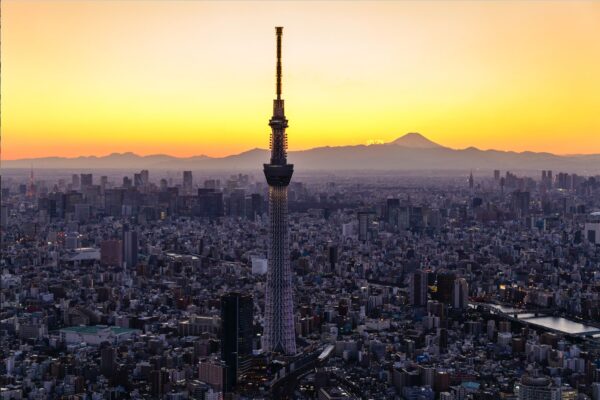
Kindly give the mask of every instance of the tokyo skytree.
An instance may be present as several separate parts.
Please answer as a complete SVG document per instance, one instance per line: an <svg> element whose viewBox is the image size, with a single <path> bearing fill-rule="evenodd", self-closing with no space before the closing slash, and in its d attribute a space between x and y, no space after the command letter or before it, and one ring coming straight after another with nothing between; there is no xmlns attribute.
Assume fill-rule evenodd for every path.
<svg viewBox="0 0 600 400"><path fill-rule="evenodd" d="M263 344L265 351L290 355L296 354L292 280L290 263L288 221L287 210L288 206L287 191L293 172L293 165L287 163L287 139L285 129L289 125L284 113L284 101L281 97L282 84L281 79L281 49L282 27L276 27L277 54L276 73L276 98L273 105L273 115L268 123L272 130L270 140L271 158L269 164L264 164L264 172L269 188L269 220L270 226L268 256L268 265L265 304L265 320Z"/></svg>

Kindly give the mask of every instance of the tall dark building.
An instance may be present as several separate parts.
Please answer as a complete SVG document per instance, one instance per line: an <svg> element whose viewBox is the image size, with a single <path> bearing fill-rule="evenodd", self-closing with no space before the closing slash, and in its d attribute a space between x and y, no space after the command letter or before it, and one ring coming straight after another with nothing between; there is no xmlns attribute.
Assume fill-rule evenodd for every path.
<svg viewBox="0 0 600 400"><path fill-rule="evenodd" d="M130 229L129 225L123 225L123 238L122 242L123 246L123 262L126 263L126 268L133 268L137 266L138 260L138 239L136 231Z"/></svg>
<svg viewBox="0 0 600 400"><path fill-rule="evenodd" d="M328 248L328 256L329 268L329 272L334 272L338 261L338 246L331 243L329 243Z"/></svg>
<svg viewBox="0 0 600 400"><path fill-rule="evenodd" d="M84 173L80 174L80 186L82 190L83 190L88 187L92 186L93 182L93 175L91 174L82 174Z"/></svg>
<svg viewBox="0 0 600 400"><path fill-rule="evenodd" d="M458 309L463 309L467 308L469 299L468 294L469 289L467 281L463 278L459 278L454 281L454 285L452 297L452 304L453 308Z"/></svg>
<svg viewBox="0 0 600 400"><path fill-rule="evenodd" d="M194 214L201 217L207 217L212 219L220 217L224 215L223 198L223 193L214 189L201 188L197 190L198 196L198 204L195 210Z"/></svg>
<svg viewBox="0 0 600 400"><path fill-rule="evenodd" d="M516 191L512 193L512 201L511 205L512 209L517 215L521 217L529 215L530 192L526 191Z"/></svg>
<svg viewBox="0 0 600 400"><path fill-rule="evenodd" d="M422 270L418 270L412 274L412 278L410 284L410 301L411 305L418 307L422 307L426 306L427 302L427 298L428 280L427 272Z"/></svg>
<svg viewBox="0 0 600 400"><path fill-rule="evenodd" d="M360 211L357 213L358 221L358 239L363 242L366 242L369 238L369 232L373 219L375 215L372 211Z"/></svg>
<svg viewBox="0 0 600 400"><path fill-rule="evenodd" d="M246 197L245 190L237 188L233 190L228 199L228 215L235 217L245 217L246 213Z"/></svg>
<svg viewBox="0 0 600 400"><path fill-rule="evenodd" d="M169 375L167 370L163 368L164 369L158 369L150 371L150 380L151 394L156 397L161 397L166 391L166 387L169 382Z"/></svg>
<svg viewBox="0 0 600 400"><path fill-rule="evenodd" d="M80 184L80 176L76 174L73 174L72 177L72 189L76 189L79 188Z"/></svg>
<svg viewBox="0 0 600 400"><path fill-rule="evenodd" d="M101 242L100 257L101 255L100 261L102 265L122 266L123 258L123 245L121 240L114 239L110 239Z"/></svg>
<svg viewBox="0 0 600 400"><path fill-rule="evenodd" d="M142 175L139 173L134 173L133 183L135 188L140 188L143 186L142 179Z"/></svg>
<svg viewBox="0 0 600 400"><path fill-rule="evenodd" d="M116 363L116 352L115 348L109 345L101 349L101 363L100 370L103 375L108 378L112 377L115 371Z"/></svg>
<svg viewBox="0 0 600 400"><path fill-rule="evenodd" d="M192 171L183 171L183 190L186 195L192 194L193 188L193 182Z"/></svg>
<svg viewBox="0 0 600 400"><path fill-rule="evenodd" d="M251 196L251 218L253 218L257 215L262 215L263 211L263 198L260 194L254 193Z"/></svg>
<svg viewBox="0 0 600 400"><path fill-rule="evenodd" d="M270 232L268 252L268 266L265 301L264 350L287 354L295 354L296 350L293 303L293 295L289 248L288 215L288 186L293 173L293 165L287 163L287 138L285 130L289 124L284 113L284 101L281 97L281 47L282 27L276 27L277 51L276 76L276 98L273 105L273 115L269 122L272 131L270 143L271 155L270 164L264 164L264 172L269 188L269 212Z"/></svg>
<svg viewBox="0 0 600 400"><path fill-rule="evenodd" d="M398 223L398 211L400 207L400 200L397 198L388 198L386 201L385 218L387 223L391 226L396 226Z"/></svg>
<svg viewBox="0 0 600 400"><path fill-rule="evenodd" d="M440 302L449 305L452 301L453 292L454 288L454 284L456 277L454 273L450 272L441 272L437 274L437 284L436 299Z"/></svg>
<svg viewBox="0 0 600 400"><path fill-rule="evenodd" d="M221 297L221 317L222 325L221 348L221 357L227 366L227 381L232 388L237 384L237 376L245 370L250 361L249 357L252 353L253 321L253 299L251 295L243 294L232 292Z"/></svg>

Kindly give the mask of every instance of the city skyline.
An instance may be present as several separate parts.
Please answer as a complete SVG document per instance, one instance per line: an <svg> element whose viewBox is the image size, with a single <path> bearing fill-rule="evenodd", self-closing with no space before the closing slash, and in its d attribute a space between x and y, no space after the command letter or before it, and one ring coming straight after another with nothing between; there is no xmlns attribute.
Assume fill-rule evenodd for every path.
<svg viewBox="0 0 600 400"><path fill-rule="evenodd" d="M545 151L559 154L600 153L599 81L594 74L600 67L600 29L594 23L600 14L600 4L588 2L485 3L465 2L430 3L394 2L243 3L189 2L175 3L153 2L24 2L6 1L2 3L3 160L34 157L96 155L130 151L144 155L162 153L184 156L205 154L218 157L268 145L263 136L265 103L272 89L268 40L273 24L288 26L290 46L286 92L294 97L293 121L296 134L290 139L290 150L391 141L405 132L416 131L451 148L477 147L483 149ZM241 17L251 8L254 18Z"/></svg>
<svg viewBox="0 0 600 400"><path fill-rule="evenodd" d="M99 400L360 400L364 399L423 400L600 400L600 78L600 2L400 1L77 1L2 1L2 144L0 180L0 332L0 397L4 400L38 399Z"/></svg>

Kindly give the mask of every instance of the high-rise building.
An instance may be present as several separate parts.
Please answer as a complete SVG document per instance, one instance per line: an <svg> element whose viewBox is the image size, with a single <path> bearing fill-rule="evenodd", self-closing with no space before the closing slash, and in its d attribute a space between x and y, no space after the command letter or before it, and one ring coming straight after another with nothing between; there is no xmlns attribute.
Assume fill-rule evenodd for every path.
<svg viewBox="0 0 600 400"><path fill-rule="evenodd" d="M27 197L30 198L34 198L36 194L36 188L33 167L30 172L29 185L28 183L27 190Z"/></svg>
<svg viewBox="0 0 600 400"><path fill-rule="evenodd" d="M459 278L454 281L454 285L452 296L453 296L452 300L452 304L453 308L458 309L463 309L467 308L468 304L468 290L469 290L467 281L463 278Z"/></svg>
<svg viewBox="0 0 600 400"><path fill-rule="evenodd" d="M149 171L147 170L142 170L140 173L142 185L143 187L147 187L149 184Z"/></svg>
<svg viewBox="0 0 600 400"><path fill-rule="evenodd" d="M227 371L227 366L223 361L214 359L204 359L199 361L199 379L208 384L216 391L229 391L227 379L228 376Z"/></svg>
<svg viewBox="0 0 600 400"><path fill-rule="evenodd" d="M164 394L166 390L166 386L169 381L169 375L168 371L164 368L158 370L158 369L150 371L150 381L151 393L156 399L156 397L160 398Z"/></svg>
<svg viewBox="0 0 600 400"><path fill-rule="evenodd" d="M100 181L100 188L101 194L104 194L108 184L108 177L106 176L101 176Z"/></svg>
<svg viewBox="0 0 600 400"><path fill-rule="evenodd" d="M123 230L123 256L122 258L124 263L127 268L134 268L137 266L138 258L138 239L136 231L130 229L129 225L124 225Z"/></svg>
<svg viewBox="0 0 600 400"><path fill-rule="evenodd" d="M445 272L439 272L437 275L437 284L436 299L440 302L448 305L451 304L455 280L455 273L447 271Z"/></svg>
<svg viewBox="0 0 600 400"><path fill-rule="evenodd" d="M140 173L134 173L133 183L135 188L141 188L142 186L142 177Z"/></svg>
<svg viewBox="0 0 600 400"><path fill-rule="evenodd" d="M73 174L72 177L72 189L76 189L79 188L80 184L80 176L76 174Z"/></svg>
<svg viewBox="0 0 600 400"><path fill-rule="evenodd" d="M418 307L423 307L427 305L427 299L428 277L427 272L422 270L418 270L413 273L411 278L410 287L410 301L411 305Z"/></svg>
<svg viewBox="0 0 600 400"><path fill-rule="evenodd" d="M80 183L81 189L82 191L87 188L93 185L93 175L91 174L82 174L84 173L80 174Z"/></svg>
<svg viewBox="0 0 600 400"><path fill-rule="evenodd" d="M471 170L471 173L470 173L468 181L470 191L471 190L473 190L474 186L474 180L473 175Z"/></svg>
<svg viewBox="0 0 600 400"><path fill-rule="evenodd" d="M357 213L358 221L358 239L363 242L366 242L369 238L369 229L371 225L372 220L374 216L374 213L369 211L360 211Z"/></svg>
<svg viewBox="0 0 600 400"><path fill-rule="evenodd" d="M162 178L160 181L160 187L159 185L160 191L166 191L168 187L168 183L166 179Z"/></svg>
<svg viewBox="0 0 600 400"><path fill-rule="evenodd" d="M183 171L183 189L185 194L192 194L193 183L192 172L193 171Z"/></svg>
<svg viewBox="0 0 600 400"><path fill-rule="evenodd" d="M600 400L600 382L596 382L592 384L592 399L595 400Z"/></svg>
<svg viewBox="0 0 600 400"><path fill-rule="evenodd" d="M386 201L385 218L386 222L391 226L396 226L398 223L398 211L400 207L400 200L397 198L388 198Z"/></svg>
<svg viewBox="0 0 600 400"><path fill-rule="evenodd" d="M296 354L296 348L294 318L292 280L290 263L288 221L287 209L288 205L287 191L293 172L293 165L287 163L287 139L285 129L289 125L284 113L284 101L281 97L281 45L282 27L276 27L277 51L276 76L276 97L273 107L273 115L269 122L272 130L270 143L271 155L270 164L264 164L264 172L269 188L269 218L270 228L268 252L268 266L265 301L265 322L263 340L264 350L274 352L288 354Z"/></svg>
<svg viewBox="0 0 600 400"><path fill-rule="evenodd" d="M584 226L584 237L588 242L596 244L600 244L600 213L596 212L590 215Z"/></svg>
<svg viewBox="0 0 600 400"><path fill-rule="evenodd" d="M334 244L330 243L328 245L328 264L329 269L328 272L334 272L336 269L336 265L338 261L338 246Z"/></svg>
<svg viewBox="0 0 600 400"><path fill-rule="evenodd" d="M246 195L244 189L237 188L232 191L228 199L228 215L235 217L244 217L246 213L246 201L245 203Z"/></svg>
<svg viewBox="0 0 600 400"><path fill-rule="evenodd" d="M106 377L111 377L115 371L116 363L116 352L115 348L110 345L102 348L101 351L101 363L100 370L102 374Z"/></svg>
<svg viewBox="0 0 600 400"><path fill-rule="evenodd" d="M8 227L9 219L9 211L8 206L4 205L1 206L0 221L0 225L3 229L4 228Z"/></svg>
<svg viewBox="0 0 600 400"><path fill-rule="evenodd" d="M250 215L251 219L258 215L262 215L263 211L263 198L260 194L256 193L252 193L254 194L251 194L251 211Z"/></svg>
<svg viewBox="0 0 600 400"><path fill-rule="evenodd" d="M530 192L526 191L516 191L512 193L512 199L511 207L513 211L517 214L517 216L521 217L529 215Z"/></svg>
<svg viewBox="0 0 600 400"><path fill-rule="evenodd" d="M251 361L249 357L252 353L253 321L253 299L251 295L232 292L221 297L221 320L222 324L221 345L221 357L227 366L228 382L232 388L237 384L237 377L246 370Z"/></svg>
<svg viewBox="0 0 600 400"><path fill-rule="evenodd" d="M123 250L122 241L117 239L110 239L101 242L100 249L100 260L102 265L117 266L122 266L123 258Z"/></svg>
<svg viewBox="0 0 600 400"><path fill-rule="evenodd" d="M198 205L195 210L194 214L201 217L207 217L212 219L217 218L223 216L224 212L223 203L223 193L214 189L201 188L197 190Z"/></svg>

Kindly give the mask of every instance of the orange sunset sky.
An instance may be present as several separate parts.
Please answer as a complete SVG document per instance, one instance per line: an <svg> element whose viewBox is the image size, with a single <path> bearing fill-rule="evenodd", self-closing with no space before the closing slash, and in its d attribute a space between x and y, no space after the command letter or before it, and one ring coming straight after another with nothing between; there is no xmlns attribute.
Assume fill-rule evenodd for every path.
<svg viewBox="0 0 600 400"><path fill-rule="evenodd" d="M484 149L548 151L561 154L600 153L600 1L436 1L330 2L304 1L227 2L207 1L61 1L3 0L1 4L1 99L2 159L54 156L104 155L113 152L131 151L141 154L201 155L224 156L257 147L268 148L269 121L274 93L275 49L274 25L284 25L283 46L284 94L291 150L392 140L406 132L417 131L436 142L454 148L473 146Z"/></svg>

